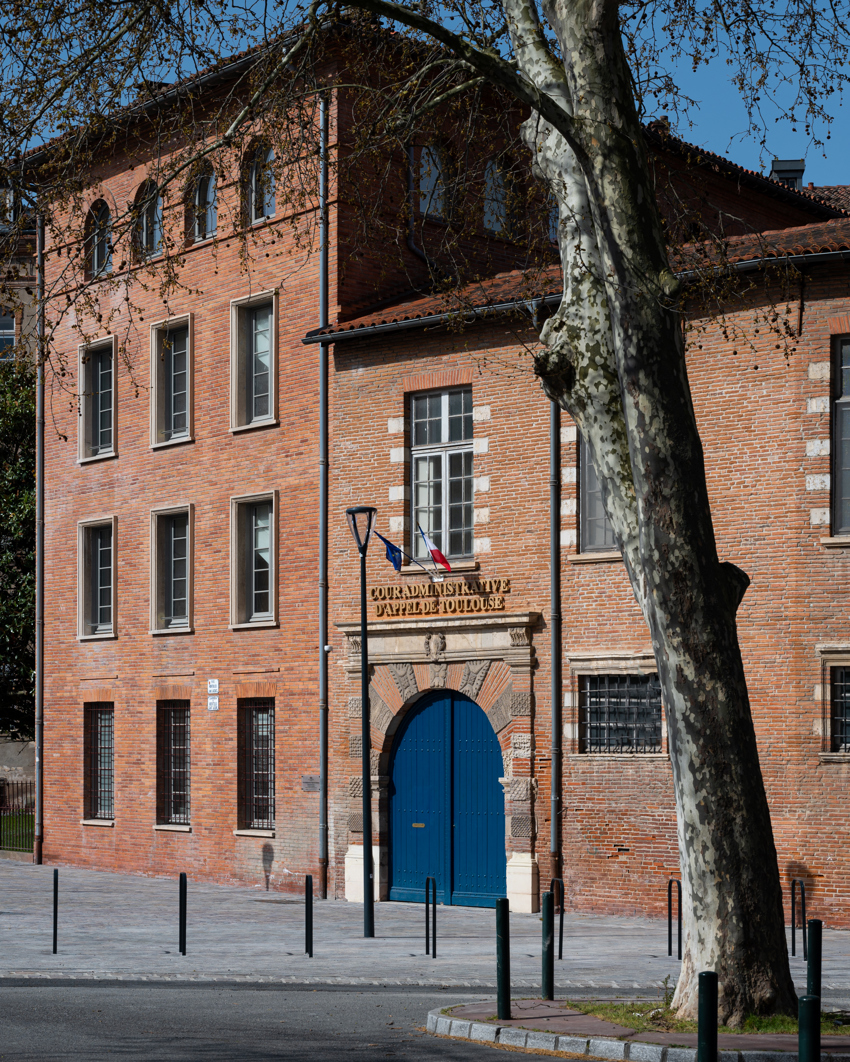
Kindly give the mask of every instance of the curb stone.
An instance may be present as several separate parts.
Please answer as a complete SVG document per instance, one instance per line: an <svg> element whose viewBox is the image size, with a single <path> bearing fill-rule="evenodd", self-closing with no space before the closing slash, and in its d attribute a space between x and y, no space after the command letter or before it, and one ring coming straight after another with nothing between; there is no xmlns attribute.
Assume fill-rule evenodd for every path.
<svg viewBox="0 0 850 1062"><path fill-rule="evenodd" d="M488 1023L471 1022L452 1018L442 1012L450 1007L429 1011L425 1028L429 1033L480 1042L585 1055L589 1058L602 1059L614 1062L696 1062L697 1049L668 1047L643 1042L627 1041L608 1038L587 1038L534 1031ZM793 1062L797 1057L796 1052L766 1051L720 1051L719 1062ZM837 1054L821 1053L821 1062L850 1062L850 1054Z"/></svg>

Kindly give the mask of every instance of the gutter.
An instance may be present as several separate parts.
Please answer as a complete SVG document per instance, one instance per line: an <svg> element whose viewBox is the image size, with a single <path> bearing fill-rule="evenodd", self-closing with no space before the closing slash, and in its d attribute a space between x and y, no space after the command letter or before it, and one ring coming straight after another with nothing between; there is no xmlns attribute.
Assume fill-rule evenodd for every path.
<svg viewBox="0 0 850 1062"><path fill-rule="evenodd" d="M45 416L44 381L45 295L44 249L45 245L44 216L40 214L37 219L37 370L36 393L36 567L35 680L35 799L33 863L42 865L43 835L43 727L44 647L44 451Z"/></svg>

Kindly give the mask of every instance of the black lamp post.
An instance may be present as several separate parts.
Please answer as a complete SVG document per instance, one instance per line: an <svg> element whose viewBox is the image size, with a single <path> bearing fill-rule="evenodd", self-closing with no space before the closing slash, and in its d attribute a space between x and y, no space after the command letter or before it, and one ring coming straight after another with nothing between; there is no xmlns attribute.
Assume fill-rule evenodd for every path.
<svg viewBox="0 0 850 1062"><path fill-rule="evenodd" d="M366 555L369 541L378 509L368 506L357 506L346 509L346 516L360 556L361 642L361 727L362 783L363 875L364 901L364 937L374 937L374 898L371 811L371 744L368 663L366 579Z"/></svg>

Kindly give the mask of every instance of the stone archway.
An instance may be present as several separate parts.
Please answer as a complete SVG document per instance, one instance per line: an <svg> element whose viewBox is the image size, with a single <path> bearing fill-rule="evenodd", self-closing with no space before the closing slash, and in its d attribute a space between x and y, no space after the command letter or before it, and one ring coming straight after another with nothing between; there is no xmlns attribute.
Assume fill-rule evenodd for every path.
<svg viewBox="0 0 850 1062"><path fill-rule="evenodd" d="M482 707L499 741L503 756L506 827L507 892L514 911L536 911L538 904L538 880L533 831L536 782L532 776L534 651L532 633L540 614L524 614L380 620L369 624L370 701L373 822L377 827L373 839L376 875L376 898L387 898L388 784L389 757L394 735L406 712L427 692L446 688L466 695ZM347 702L349 725L348 845L345 860L346 898L362 902L362 787L358 765L361 759L360 698L353 693L359 680L360 652L359 624L338 624L348 638L348 654L344 665L353 691Z"/></svg>

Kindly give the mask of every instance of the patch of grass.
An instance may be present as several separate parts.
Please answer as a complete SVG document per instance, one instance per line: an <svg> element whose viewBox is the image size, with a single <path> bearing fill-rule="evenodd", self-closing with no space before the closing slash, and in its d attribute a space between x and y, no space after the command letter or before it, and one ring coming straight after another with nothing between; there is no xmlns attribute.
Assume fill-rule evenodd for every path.
<svg viewBox="0 0 850 1062"><path fill-rule="evenodd" d="M571 1000L566 1004L571 1008L607 1021L624 1026L639 1032L677 1032L694 1033L698 1031L697 1022L679 1020L672 1009L661 1001L655 1003L622 1001L616 1002L577 1001ZM782 1015L761 1016L751 1015L746 1020L742 1028L720 1027L719 1032L730 1033L798 1034L798 1024L796 1019ZM821 1035L850 1035L850 1013L828 1013L821 1016Z"/></svg>

